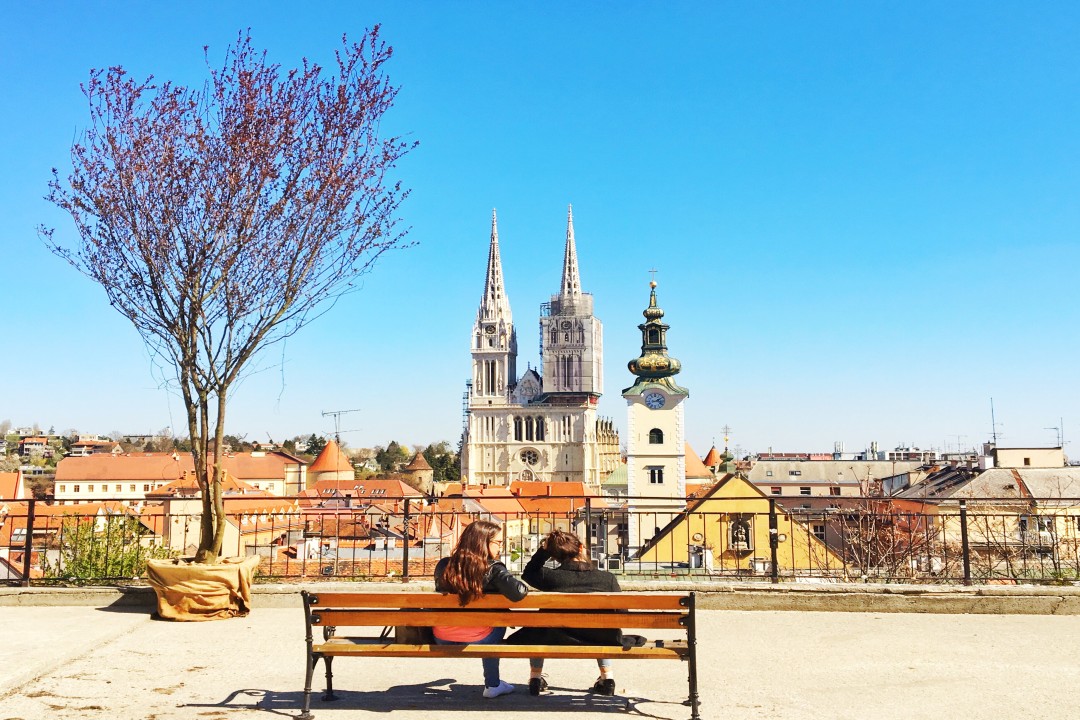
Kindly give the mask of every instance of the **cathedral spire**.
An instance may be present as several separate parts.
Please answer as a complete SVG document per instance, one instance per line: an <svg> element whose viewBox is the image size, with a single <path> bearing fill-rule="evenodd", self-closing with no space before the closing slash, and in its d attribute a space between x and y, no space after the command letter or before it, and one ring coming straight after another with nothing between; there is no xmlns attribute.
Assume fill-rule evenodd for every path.
<svg viewBox="0 0 1080 720"><path fill-rule="evenodd" d="M573 300L581 296L581 287L573 225L572 204L568 209L568 223L560 295L561 299Z"/></svg>
<svg viewBox="0 0 1080 720"><path fill-rule="evenodd" d="M493 208L489 255L484 290L478 314L478 320L504 320L509 323L512 318L508 299L505 292L504 286L498 235L496 212Z"/></svg>

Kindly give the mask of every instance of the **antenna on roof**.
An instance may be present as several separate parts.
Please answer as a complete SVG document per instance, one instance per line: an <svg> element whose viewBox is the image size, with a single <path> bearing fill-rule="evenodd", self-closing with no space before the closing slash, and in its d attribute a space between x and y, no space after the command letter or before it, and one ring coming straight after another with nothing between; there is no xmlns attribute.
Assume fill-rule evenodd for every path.
<svg viewBox="0 0 1080 720"><path fill-rule="evenodd" d="M998 442L997 431L998 423L996 423L995 415L994 410L993 398L991 396L990 401L991 410L992 426L992 441L996 448Z"/></svg>
<svg viewBox="0 0 1080 720"><path fill-rule="evenodd" d="M340 445L340 416L343 414L351 413L360 411L360 409L350 409L346 410L324 411L320 414L324 417L329 416L334 416L335 434L335 442Z"/></svg>

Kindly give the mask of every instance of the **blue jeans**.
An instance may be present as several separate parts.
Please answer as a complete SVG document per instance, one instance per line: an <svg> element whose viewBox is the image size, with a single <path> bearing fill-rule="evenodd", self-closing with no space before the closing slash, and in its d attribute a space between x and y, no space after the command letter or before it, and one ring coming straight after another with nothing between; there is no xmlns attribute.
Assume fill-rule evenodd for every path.
<svg viewBox="0 0 1080 720"><path fill-rule="evenodd" d="M482 662L484 677L484 682L486 687L496 687L500 684L499 665L499 658L482 658ZM443 640L437 637L435 639L436 644L451 645L482 644L499 644L503 639L505 634L506 628L502 627L496 627L485 637L470 643L466 643Z"/></svg>

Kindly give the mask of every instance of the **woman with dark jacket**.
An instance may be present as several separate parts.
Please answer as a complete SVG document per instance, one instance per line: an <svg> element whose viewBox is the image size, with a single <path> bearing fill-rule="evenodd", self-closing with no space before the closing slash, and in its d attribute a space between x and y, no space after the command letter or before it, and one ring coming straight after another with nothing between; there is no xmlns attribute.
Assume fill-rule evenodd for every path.
<svg viewBox="0 0 1080 720"><path fill-rule="evenodd" d="M620 592L618 580L612 573L595 569L587 556L587 552L581 540L573 533L556 530L548 535L525 567L522 577L532 587L544 591L576 593L585 592ZM512 635L507 642L515 644L622 645L622 632L616 629L560 628L523 628ZM590 691L614 696L615 686L610 659L597 659L600 676ZM536 696L548 686L542 673L544 658L531 658L530 663L529 693ZM560 564L553 568L545 566L549 559Z"/></svg>
<svg viewBox="0 0 1080 720"><path fill-rule="evenodd" d="M498 593L515 602L525 598L529 588L518 579L512 576L500 559L503 540L500 525L479 519L466 527L452 553L438 562L434 571L436 591L457 594L462 607L488 593ZM498 644L504 637L506 628L434 626L433 633L437 644ZM514 686L499 679L499 658L482 658L485 687L483 694L486 699L513 692Z"/></svg>

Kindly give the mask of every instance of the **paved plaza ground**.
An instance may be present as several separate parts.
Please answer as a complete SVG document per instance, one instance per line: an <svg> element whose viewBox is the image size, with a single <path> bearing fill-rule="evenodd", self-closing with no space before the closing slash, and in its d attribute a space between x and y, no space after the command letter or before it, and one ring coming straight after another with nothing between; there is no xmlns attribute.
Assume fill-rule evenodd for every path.
<svg viewBox="0 0 1080 720"><path fill-rule="evenodd" d="M699 610L703 718L777 718L1072 718L1080 669L1080 616L742 611ZM151 619L145 608L0 607L0 720L45 720L56 718L187 720L296 717L300 706L304 660L302 610L259 607L247 618L207 623L170 623ZM384 718L403 720L510 718L517 720L594 720L621 718L687 719L685 664L658 661L616 662L618 697L596 697L582 691L595 679L595 665L579 661L549 661L547 668L554 692L535 699L526 693L526 661L503 660L503 677L520 685L515 694L490 700L481 697L479 662L473 660L338 659L334 678L342 693L338 703L313 702L317 720Z"/></svg>

